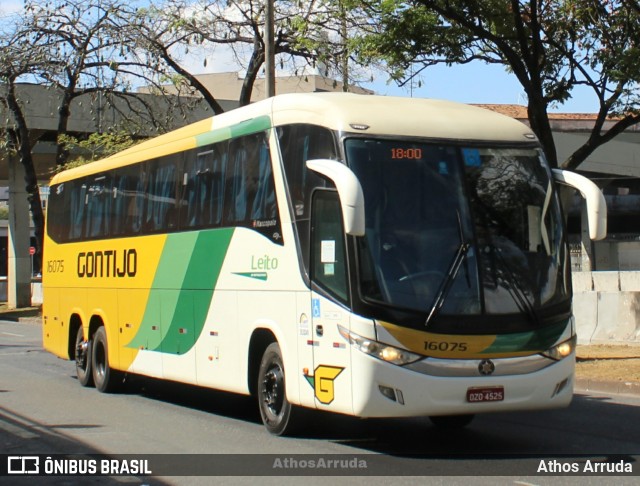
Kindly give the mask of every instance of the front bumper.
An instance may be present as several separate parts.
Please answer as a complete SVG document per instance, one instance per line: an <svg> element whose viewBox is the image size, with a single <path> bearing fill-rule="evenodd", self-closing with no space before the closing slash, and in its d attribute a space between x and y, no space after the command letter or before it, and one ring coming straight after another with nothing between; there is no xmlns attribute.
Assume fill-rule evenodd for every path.
<svg viewBox="0 0 640 486"><path fill-rule="evenodd" d="M477 371L477 376L441 376L428 375L423 368L420 372L387 363L352 349L353 415L361 417L396 417L411 416L472 414L493 412L558 408L568 406L572 398L575 367L575 353L546 367L523 373L482 376ZM504 395L502 401L467 402L468 388L484 388L503 387ZM465 368L476 368L481 360L469 360L472 364ZM460 360L455 360L456 368L460 368ZM496 369L500 370L499 360L494 360L497 364Z"/></svg>

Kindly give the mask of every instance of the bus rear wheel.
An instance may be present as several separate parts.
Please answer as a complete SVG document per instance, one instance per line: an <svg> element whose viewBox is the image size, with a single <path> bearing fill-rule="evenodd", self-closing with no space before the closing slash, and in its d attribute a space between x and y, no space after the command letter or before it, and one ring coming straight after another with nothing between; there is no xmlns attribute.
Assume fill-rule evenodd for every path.
<svg viewBox="0 0 640 486"><path fill-rule="evenodd" d="M428 416L433 425L439 428L448 429L460 429L465 427L470 424L473 419L475 415L471 414L461 415L437 416Z"/></svg>
<svg viewBox="0 0 640 486"><path fill-rule="evenodd" d="M281 352L278 343L272 343L266 348L261 361L258 376L257 390L259 409L263 423L269 432L275 435L288 435L293 432L295 424L294 416L297 412L286 397L285 374Z"/></svg>
<svg viewBox="0 0 640 486"><path fill-rule="evenodd" d="M76 373L78 381L83 387L88 387L93 385L93 380L91 363L92 355L92 340L85 340L84 337L83 327L81 325L76 333L75 350L75 357Z"/></svg>
<svg viewBox="0 0 640 486"><path fill-rule="evenodd" d="M118 371L111 368L109 364L108 355L108 346L106 332L103 325L96 330L93 336L93 343L91 355L91 365L93 380L97 390L104 393L108 393L116 391L120 386L122 382L122 374Z"/></svg>

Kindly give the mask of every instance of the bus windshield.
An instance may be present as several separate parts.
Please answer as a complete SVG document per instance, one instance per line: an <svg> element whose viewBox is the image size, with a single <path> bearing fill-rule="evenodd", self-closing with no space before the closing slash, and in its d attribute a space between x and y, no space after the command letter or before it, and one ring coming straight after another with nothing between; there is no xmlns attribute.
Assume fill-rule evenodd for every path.
<svg viewBox="0 0 640 486"><path fill-rule="evenodd" d="M442 317L484 315L522 315L528 326L539 323L540 310L569 300L566 254L558 200L552 189L550 172L539 149L453 145L382 139L349 138L345 142L347 162L361 182L365 198L366 234L358 242L358 275L361 297L366 301L425 313L424 322L428 326Z"/></svg>

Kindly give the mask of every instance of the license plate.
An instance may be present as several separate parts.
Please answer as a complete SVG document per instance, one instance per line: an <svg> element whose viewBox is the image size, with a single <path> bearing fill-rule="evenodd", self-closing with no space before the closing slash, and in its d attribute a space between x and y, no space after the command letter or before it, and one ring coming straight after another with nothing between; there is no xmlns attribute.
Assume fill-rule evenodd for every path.
<svg viewBox="0 0 640 486"><path fill-rule="evenodd" d="M500 386L495 387L469 388L467 391L467 402L475 403L480 402L489 402L504 401L504 387Z"/></svg>

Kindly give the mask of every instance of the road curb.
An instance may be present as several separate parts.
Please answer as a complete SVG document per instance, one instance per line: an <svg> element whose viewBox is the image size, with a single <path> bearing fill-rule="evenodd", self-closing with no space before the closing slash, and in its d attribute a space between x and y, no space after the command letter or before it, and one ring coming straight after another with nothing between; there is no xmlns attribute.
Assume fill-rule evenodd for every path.
<svg viewBox="0 0 640 486"><path fill-rule="evenodd" d="M618 394L640 396L640 383L636 382L614 381L608 381L583 378L577 378L575 382L575 392L581 392L614 394Z"/></svg>
<svg viewBox="0 0 640 486"><path fill-rule="evenodd" d="M0 314L0 320L12 322L16 323L37 324L42 324L42 318L38 316L16 316L8 315L10 316Z"/></svg>
<svg viewBox="0 0 640 486"><path fill-rule="evenodd" d="M11 322L20 322L18 323L27 322L25 323L41 322L42 318L41 312L41 308L36 306L31 307L14 309L2 309L0 312L0 320L3 320Z"/></svg>

